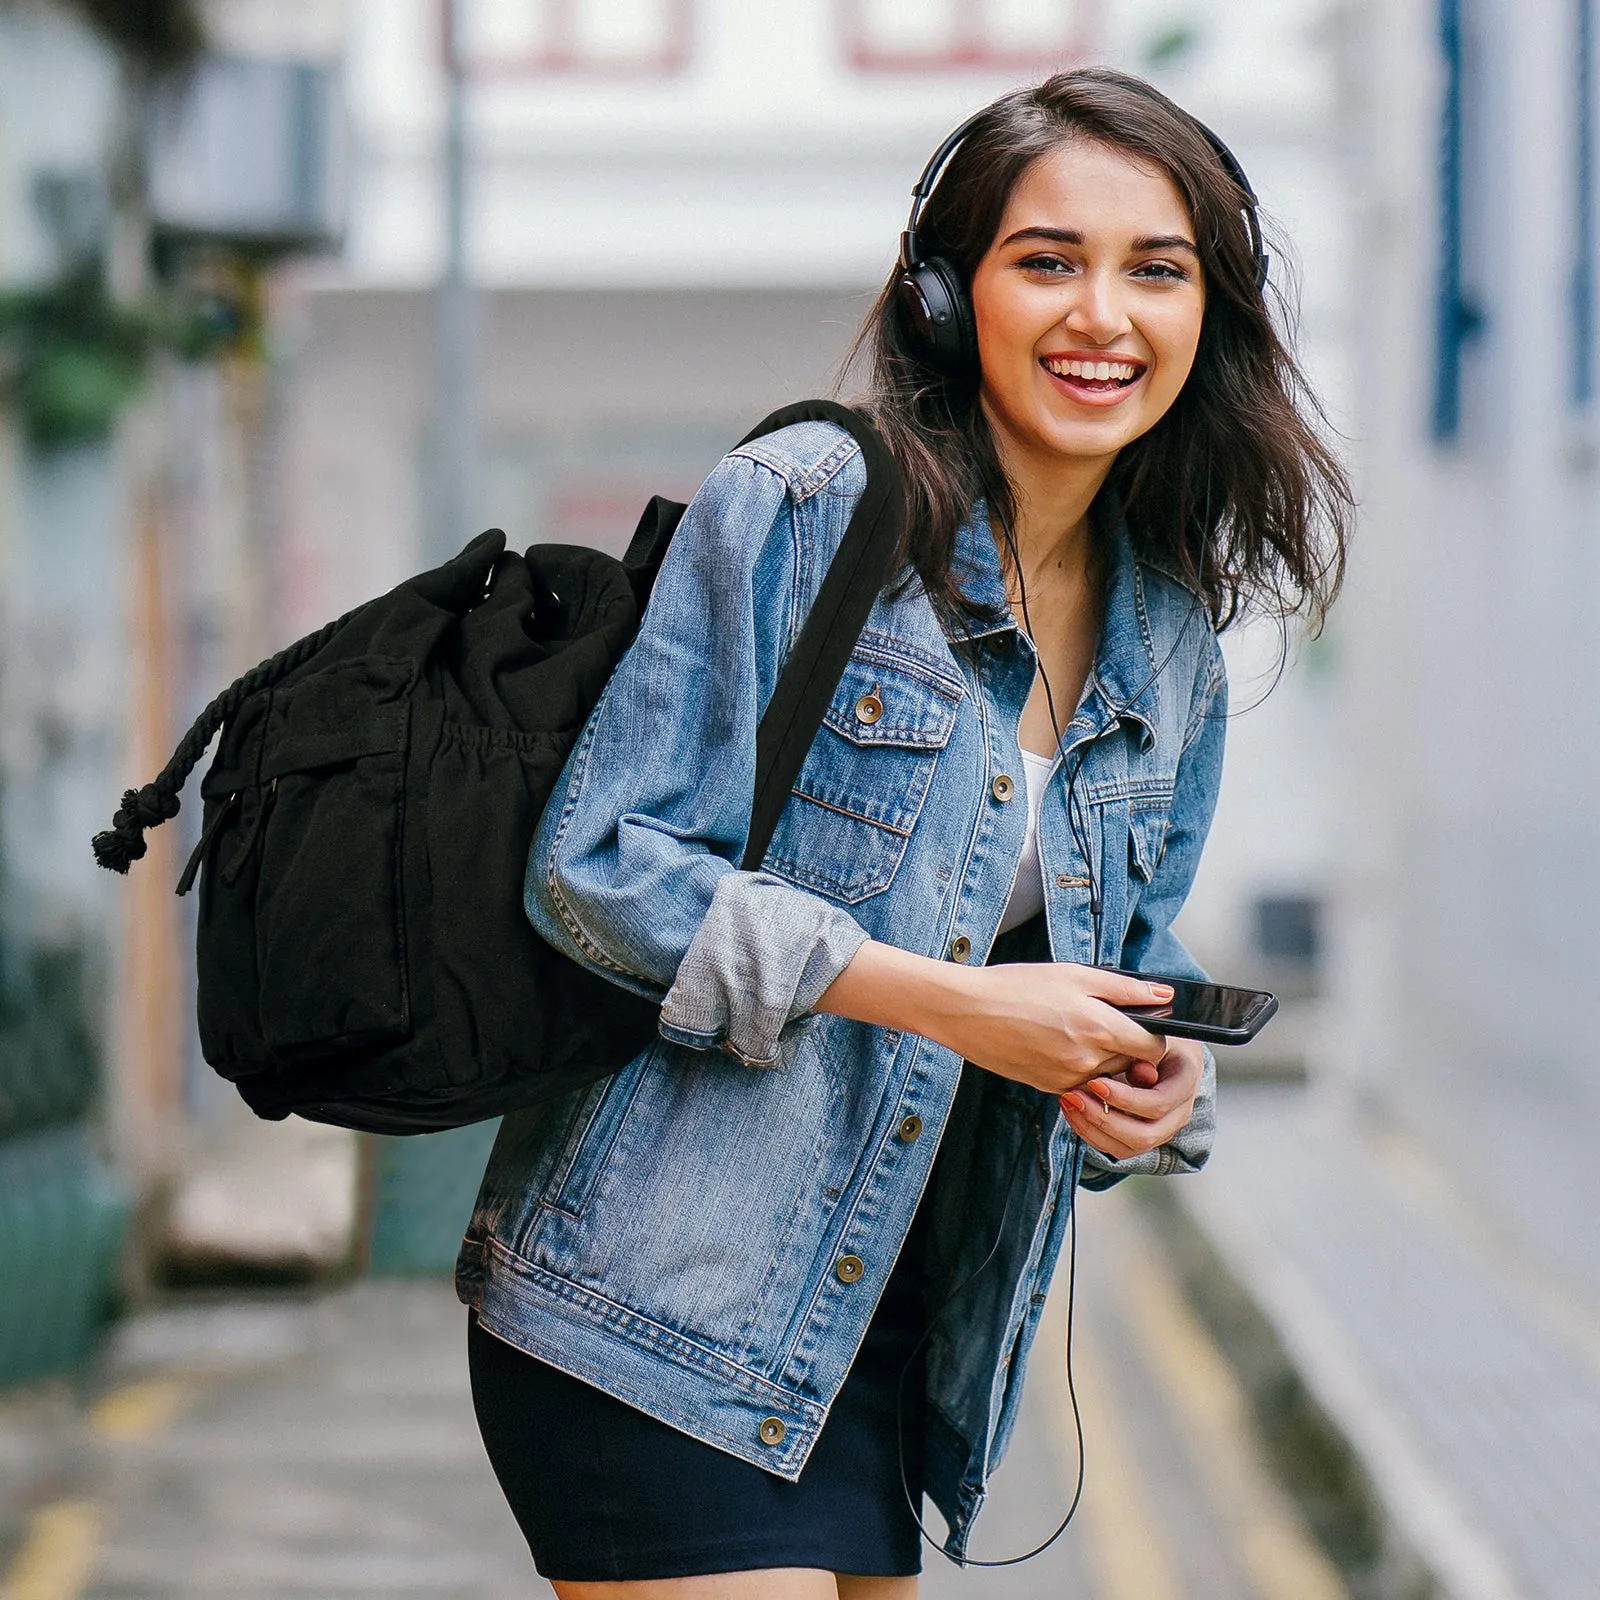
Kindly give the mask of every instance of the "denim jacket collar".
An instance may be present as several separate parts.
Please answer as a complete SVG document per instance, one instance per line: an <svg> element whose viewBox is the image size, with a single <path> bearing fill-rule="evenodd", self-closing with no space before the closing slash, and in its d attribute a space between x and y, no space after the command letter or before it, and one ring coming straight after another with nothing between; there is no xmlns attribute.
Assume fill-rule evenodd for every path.
<svg viewBox="0 0 1600 1600"><path fill-rule="evenodd" d="M1142 572L1125 519L1118 517L1108 540L1104 619L1086 695L1069 727L1068 746L1123 720L1138 724L1142 749L1153 745L1159 720L1159 681L1157 648L1144 602ZM991 612L994 620L964 619L958 624L959 635L971 641L1021 629L1010 608L999 553L985 504L981 500L957 534L953 567L969 600ZM1172 647L1172 639L1159 642L1163 653Z"/></svg>

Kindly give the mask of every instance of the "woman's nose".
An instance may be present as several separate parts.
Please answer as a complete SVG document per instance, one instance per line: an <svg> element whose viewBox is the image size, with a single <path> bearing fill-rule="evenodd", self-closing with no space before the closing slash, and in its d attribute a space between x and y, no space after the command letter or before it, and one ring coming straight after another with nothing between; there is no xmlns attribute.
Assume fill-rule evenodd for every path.
<svg viewBox="0 0 1600 1600"><path fill-rule="evenodd" d="M1079 290L1064 322L1069 331L1096 345L1109 343L1129 329L1130 323L1118 275L1113 272L1089 272L1079 282Z"/></svg>

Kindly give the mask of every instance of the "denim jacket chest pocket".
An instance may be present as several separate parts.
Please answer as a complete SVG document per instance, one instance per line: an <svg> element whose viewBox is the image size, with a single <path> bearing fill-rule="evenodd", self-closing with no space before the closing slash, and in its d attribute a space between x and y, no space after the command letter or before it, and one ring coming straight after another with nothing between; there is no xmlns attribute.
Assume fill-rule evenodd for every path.
<svg viewBox="0 0 1600 1600"><path fill-rule="evenodd" d="M1098 821L1102 914L1096 960L1115 963L1122 959L1122 945L1144 889L1152 883L1167 849L1175 794L1175 763L1159 745L1143 749L1131 738L1124 743L1107 742L1097 754L1095 778L1087 786L1086 801Z"/></svg>
<svg viewBox="0 0 1600 1600"><path fill-rule="evenodd" d="M1129 801L1129 867L1135 886L1151 883L1166 851L1174 792L1170 784L1163 790L1159 789L1132 795Z"/></svg>
<svg viewBox="0 0 1600 1600"><path fill-rule="evenodd" d="M850 905L884 892L891 885L928 794L939 755L949 743L965 690L957 677L941 673L935 666L863 644L849 662L797 781L766 858L764 870Z"/></svg>

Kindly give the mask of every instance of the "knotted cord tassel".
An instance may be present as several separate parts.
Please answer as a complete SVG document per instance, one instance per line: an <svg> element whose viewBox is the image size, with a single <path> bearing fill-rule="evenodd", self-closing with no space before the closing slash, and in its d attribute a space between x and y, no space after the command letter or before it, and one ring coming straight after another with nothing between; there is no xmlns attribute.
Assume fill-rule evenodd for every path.
<svg viewBox="0 0 1600 1600"><path fill-rule="evenodd" d="M150 784L141 789L124 791L121 808L114 815L111 830L94 835L92 846L98 865L125 875L131 863L146 855L145 829L158 825L176 815L180 808L179 796Z"/></svg>

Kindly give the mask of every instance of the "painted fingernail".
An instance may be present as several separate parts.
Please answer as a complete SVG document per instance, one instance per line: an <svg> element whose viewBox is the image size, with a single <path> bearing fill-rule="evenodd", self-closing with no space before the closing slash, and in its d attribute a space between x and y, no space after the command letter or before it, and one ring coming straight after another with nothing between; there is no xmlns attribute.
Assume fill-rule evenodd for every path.
<svg viewBox="0 0 1600 1600"><path fill-rule="evenodd" d="M1070 1110L1081 1114L1085 1109L1085 1103L1080 1095L1075 1092L1061 1094L1059 1099L1063 1109Z"/></svg>
<svg viewBox="0 0 1600 1600"><path fill-rule="evenodd" d="M1103 1101L1109 1102L1112 1092L1109 1085L1100 1080L1091 1080L1086 1086Z"/></svg>

